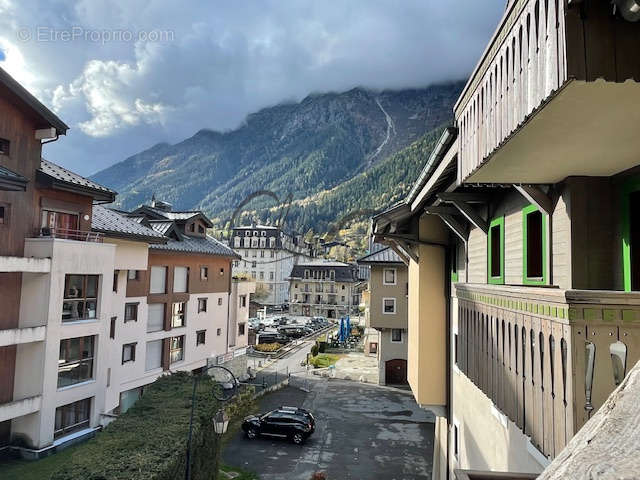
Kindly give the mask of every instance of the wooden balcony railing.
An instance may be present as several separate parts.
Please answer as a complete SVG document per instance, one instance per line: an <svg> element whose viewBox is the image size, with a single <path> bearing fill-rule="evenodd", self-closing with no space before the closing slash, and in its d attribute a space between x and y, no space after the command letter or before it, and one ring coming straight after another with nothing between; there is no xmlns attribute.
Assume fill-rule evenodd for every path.
<svg viewBox="0 0 640 480"><path fill-rule="evenodd" d="M43 227L37 231L36 235L40 237L46 237L72 240L99 243L103 243L103 234L95 232L89 231L72 230L68 229Z"/></svg>
<svg viewBox="0 0 640 480"><path fill-rule="evenodd" d="M515 0L510 6L476 69L470 79L455 107L456 119L459 127L460 163L460 180L464 180L547 98L567 80L564 1Z"/></svg>
<svg viewBox="0 0 640 480"><path fill-rule="evenodd" d="M603 403L624 377L627 369L640 359L640 295L617 292L582 291L564 291L557 289L459 284L455 286L458 303L457 363L460 370L493 401L497 408L510 418L531 440L534 445L549 458L555 457L579 429Z"/></svg>

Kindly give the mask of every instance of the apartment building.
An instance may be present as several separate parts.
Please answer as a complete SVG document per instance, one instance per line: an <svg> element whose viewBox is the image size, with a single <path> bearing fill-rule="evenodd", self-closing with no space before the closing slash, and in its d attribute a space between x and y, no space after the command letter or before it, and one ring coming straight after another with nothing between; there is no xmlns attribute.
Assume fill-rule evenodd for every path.
<svg viewBox="0 0 640 480"><path fill-rule="evenodd" d="M477 471L512 472L509 478L521 478L515 472L539 473L598 410L640 356L640 312L638 246L639 138L630 126L638 119L636 104L640 97L640 60L635 47L640 42L640 26L622 3L614 10L608 1L551 2L509 1L503 18L454 108L455 126L445 130L406 199L375 218L375 239L391 246L409 262L408 379L417 403L437 413L433 478L479 478ZM497 478L488 473L480 478Z"/></svg>
<svg viewBox="0 0 640 480"><path fill-rule="evenodd" d="M300 235L292 235L277 227L265 225L252 225L243 227L234 227L230 245L241 258L235 261L233 266L234 274L244 274L254 279L257 283L258 296L255 300L264 305L285 305L289 299L289 286L287 277L295 264L309 262L314 256L314 250L310 244L306 243Z"/></svg>
<svg viewBox="0 0 640 480"><path fill-rule="evenodd" d="M294 315L313 316L323 316L329 318L338 318L356 311L360 303L360 296L357 289L359 282L357 266L335 261L316 261L294 266L289 276L290 290L289 312Z"/></svg>
<svg viewBox="0 0 640 480"><path fill-rule="evenodd" d="M379 384L384 385L407 384L407 359L408 293L408 269L402 258L389 247L374 244L373 252L357 260L358 265L368 267L369 271L365 305L365 326L378 331L376 350L379 374Z"/></svg>

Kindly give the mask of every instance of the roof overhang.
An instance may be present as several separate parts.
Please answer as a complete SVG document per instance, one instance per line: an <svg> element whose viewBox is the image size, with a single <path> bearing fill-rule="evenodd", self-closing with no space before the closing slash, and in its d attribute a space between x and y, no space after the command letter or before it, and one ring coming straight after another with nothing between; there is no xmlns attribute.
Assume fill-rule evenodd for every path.
<svg viewBox="0 0 640 480"><path fill-rule="evenodd" d="M20 175L13 172L5 174L4 175L1 168L0 171L0 191L26 191L28 179Z"/></svg>
<svg viewBox="0 0 640 480"><path fill-rule="evenodd" d="M52 189L70 192L92 197L96 201L106 203L111 203L115 201L116 196L116 192L96 189L89 187L72 183L57 179L40 170L36 170L36 180L42 185Z"/></svg>

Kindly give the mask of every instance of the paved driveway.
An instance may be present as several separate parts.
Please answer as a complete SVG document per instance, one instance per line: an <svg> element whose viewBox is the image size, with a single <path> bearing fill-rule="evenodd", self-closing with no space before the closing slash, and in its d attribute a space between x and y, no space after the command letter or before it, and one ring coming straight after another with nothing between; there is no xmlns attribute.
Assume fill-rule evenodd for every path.
<svg viewBox="0 0 640 480"><path fill-rule="evenodd" d="M223 454L224 462L258 473L262 480L309 480L313 472L325 470L330 480L344 479L365 480L380 479L397 480L430 479L433 447L433 416L418 407L409 393L341 380L314 379L310 382L311 390L308 394L294 387L289 387L262 397L260 408L264 412L282 405L300 405L314 412L317 424L316 431L303 446L296 446L286 441L263 438L251 441L245 439L241 432L227 444Z"/></svg>

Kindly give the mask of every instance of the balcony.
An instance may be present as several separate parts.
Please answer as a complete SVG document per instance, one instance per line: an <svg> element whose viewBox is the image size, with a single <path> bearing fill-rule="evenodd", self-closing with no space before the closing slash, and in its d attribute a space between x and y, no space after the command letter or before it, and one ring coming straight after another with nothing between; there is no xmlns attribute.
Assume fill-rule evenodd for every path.
<svg viewBox="0 0 640 480"><path fill-rule="evenodd" d="M511 2L499 26L455 106L455 114L459 132L459 181L469 183L556 183L570 175L607 176L635 166L640 145L640 137L634 132L640 116L635 106L640 100L640 62L637 52L640 35L640 26L613 16L610 2L572 2L517 0Z"/></svg>
<svg viewBox="0 0 640 480"><path fill-rule="evenodd" d="M458 312L457 364L462 373L490 398L496 406L527 435L531 437L531 442L547 457L554 458L581 427L603 404L628 371L640 358L640 294L623 292L563 290L550 288L457 284Z"/></svg>
<svg viewBox="0 0 640 480"><path fill-rule="evenodd" d="M4 256L0 256L0 272L11 272L34 273L49 273L51 270L51 258L45 258L23 257Z"/></svg>
<svg viewBox="0 0 640 480"><path fill-rule="evenodd" d="M0 347L44 341L46 334L46 326L38 326L36 327L19 328L0 330Z"/></svg>
<svg viewBox="0 0 640 480"><path fill-rule="evenodd" d="M104 236L100 233L89 231L74 230L61 228L55 228L43 227L36 232L35 237L62 239L96 243L102 243Z"/></svg>
<svg viewBox="0 0 640 480"><path fill-rule="evenodd" d="M39 394L36 396L29 397L19 400L15 400L11 402L0 405L0 422L2 422L16 418L34 413L40 410L41 406L42 398Z"/></svg>

